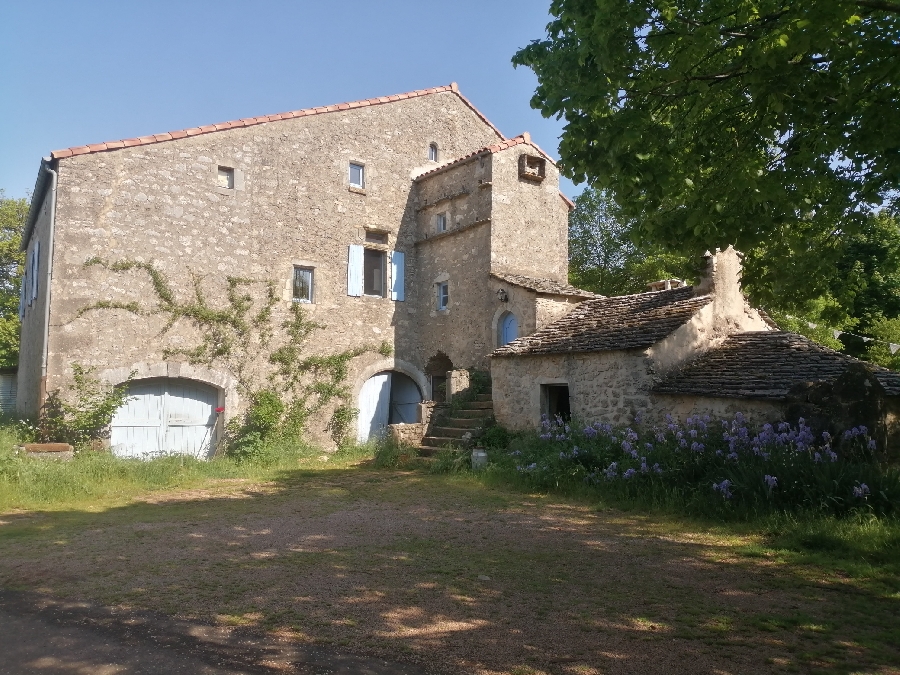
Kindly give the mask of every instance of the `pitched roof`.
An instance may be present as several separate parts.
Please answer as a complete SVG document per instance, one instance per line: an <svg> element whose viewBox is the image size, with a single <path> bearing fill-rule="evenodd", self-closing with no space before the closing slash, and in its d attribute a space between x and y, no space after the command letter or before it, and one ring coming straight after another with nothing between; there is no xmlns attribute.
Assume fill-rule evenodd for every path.
<svg viewBox="0 0 900 675"><path fill-rule="evenodd" d="M502 151L515 146L525 144L530 146L538 152L546 159L555 165L555 161L531 140L530 134L526 132L518 136L481 148L461 157L448 162L416 176L415 181L441 173L451 168L465 163L479 157ZM568 200L564 195L564 199Z"/></svg>
<svg viewBox="0 0 900 675"><path fill-rule="evenodd" d="M495 356L567 353L618 350L648 347L662 339L684 324L701 308L711 301L711 296L694 296L693 286L675 289L624 296L586 300L567 315L530 335L519 338L492 352Z"/></svg>
<svg viewBox="0 0 900 675"><path fill-rule="evenodd" d="M135 138L74 147L62 150L52 151L51 156L54 160L78 155L151 144L230 129L250 126L283 120L384 104L434 94L452 91L484 122L493 130L502 141L506 140L502 133L460 92L455 82L449 85L420 90L394 95L332 105L305 109L277 114L250 118Z"/></svg>
<svg viewBox="0 0 900 675"><path fill-rule="evenodd" d="M718 347L712 349L665 378L653 388L654 392L673 394L690 394L719 397L783 399L794 384L805 382L834 381L843 374L851 363L860 363L856 359L818 344L796 333L777 331L758 331L732 334ZM876 377L890 395L900 395L900 374L867 363L873 368Z"/></svg>
<svg viewBox="0 0 900 675"><path fill-rule="evenodd" d="M554 295L574 297L593 298L602 297L594 293L566 284L548 279L535 278L526 276L499 272L492 272L491 276L507 283L534 291L540 293Z"/></svg>

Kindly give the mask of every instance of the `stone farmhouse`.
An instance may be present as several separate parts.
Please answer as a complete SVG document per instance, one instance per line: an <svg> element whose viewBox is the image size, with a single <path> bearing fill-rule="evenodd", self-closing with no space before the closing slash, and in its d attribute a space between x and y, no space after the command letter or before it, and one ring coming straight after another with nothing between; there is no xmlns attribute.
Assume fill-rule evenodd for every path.
<svg viewBox="0 0 900 675"><path fill-rule="evenodd" d="M202 366L184 355L203 338L188 319L158 312L153 280L138 264L154 268L180 302L190 302L197 282L209 307L228 307L229 277L274 282L273 326L279 326L296 302L323 328L311 333L309 351L325 355L386 342L390 357L372 350L351 359L346 383L360 412L358 435L362 440L392 422L416 422L419 402L443 395L449 370L488 367L490 351L522 334L531 333L564 314L590 294L567 285L567 216L573 204L559 192L559 174L553 161L525 135L506 139L453 85L408 93L57 151L42 161L24 239L28 267L21 301L22 331L17 407L19 415L36 416L50 392L70 388L74 364L93 369L108 384L124 382L133 371L132 400L113 420L112 449L128 456L175 450L204 454L229 418L245 409L247 387L264 387L272 368L260 354L242 375L217 360ZM309 431L327 441L324 421L313 420Z"/></svg>
<svg viewBox="0 0 900 675"><path fill-rule="evenodd" d="M644 414L735 411L776 419L801 411L827 418L856 405L888 419L900 389L898 375L862 369L862 394L849 395L841 379L858 363L795 336L774 331L765 316L748 305L740 289L740 255L731 249L710 256L708 277L695 289L666 281L650 293L606 299L568 285L567 223L572 203L560 193L558 167L526 134L506 138L453 85L57 151L41 162L25 233L26 272L21 299L22 328L17 413L36 417L51 391L70 391L76 365L92 369L109 385L131 380L131 399L113 418L111 446L121 456L148 456L165 451L209 455L229 419L246 411L248 392L266 387L277 374L272 345L290 346L293 337L283 328L298 306L320 327L309 333L306 349L321 356L352 352L341 387L359 414L355 432L361 441L390 428L404 440L436 446L463 435L493 408L498 422L512 428L536 427L542 414L567 414L619 424ZM458 420L429 420L430 404L464 388L467 368L491 371L494 389ZM190 319L200 313L230 320L238 335L226 338ZM326 421L338 402L333 400L308 423L315 440L331 442ZM245 295L267 311L235 320ZM228 357L235 340L244 342L238 359ZM196 358L197 345L206 345L208 358Z"/></svg>

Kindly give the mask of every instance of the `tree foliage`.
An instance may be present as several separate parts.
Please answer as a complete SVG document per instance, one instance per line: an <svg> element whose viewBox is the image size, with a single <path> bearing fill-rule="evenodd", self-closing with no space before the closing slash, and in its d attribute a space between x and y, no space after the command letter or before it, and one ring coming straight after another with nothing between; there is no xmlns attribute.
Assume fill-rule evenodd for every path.
<svg viewBox="0 0 900 675"><path fill-rule="evenodd" d="M642 292L650 282L662 279L676 278L693 282L699 273L700 258L665 252L652 245L637 245L634 240L635 222L622 216L606 192L587 188L575 200L576 207L571 213L569 223L569 276L571 284L608 296Z"/></svg>
<svg viewBox="0 0 900 675"><path fill-rule="evenodd" d="M20 250L21 240L29 209L29 200L22 198L6 198L4 191L0 189L0 367L17 365L18 359L20 324L18 313L21 280L24 269L24 255Z"/></svg>
<svg viewBox="0 0 900 675"><path fill-rule="evenodd" d="M588 180L610 194L626 217L633 220L639 237L689 254L731 243L748 253L746 276L757 296L769 302L786 293L802 299L820 295L841 249L838 235L860 231L875 208L900 209L900 3L875 0L613 0L553 0L546 37L520 50L512 61L532 68L540 81L531 104L548 116L563 116L566 122L560 145L563 172L577 182Z"/></svg>

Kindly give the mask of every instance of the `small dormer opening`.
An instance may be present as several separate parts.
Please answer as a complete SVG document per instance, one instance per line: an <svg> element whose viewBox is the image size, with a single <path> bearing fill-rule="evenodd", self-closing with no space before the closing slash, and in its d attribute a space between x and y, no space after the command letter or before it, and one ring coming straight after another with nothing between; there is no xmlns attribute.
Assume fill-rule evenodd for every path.
<svg viewBox="0 0 900 675"><path fill-rule="evenodd" d="M217 187L227 189L234 189L235 185L235 172L234 168L223 166L218 166L217 177Z"/></svg>
<svg viewBox="0 0 900 675"><path fill-rule="evenodd" d="M545 177L546 165L546 160L542 157L526 154L521 154L519 160L519 174L520 178L537 182L543 181Z"/></svg>
<svg viewBox="0 0 900 675"><path fill-rule="evenodd" d="M439 156L438 147L436 143L431 143L428 147L428 158L430 161L437 162L439 161Z"/></svg>

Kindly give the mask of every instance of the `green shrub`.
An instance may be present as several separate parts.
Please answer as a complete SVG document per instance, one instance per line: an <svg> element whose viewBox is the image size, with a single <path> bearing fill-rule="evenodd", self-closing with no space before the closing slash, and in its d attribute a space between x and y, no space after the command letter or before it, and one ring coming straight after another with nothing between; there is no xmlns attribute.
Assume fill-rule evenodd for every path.
<svg viewBox="0 0 900 675"><path fill-rule="evenodd" d="M460 448L449 447L440 449L430 469L431 473L442 474L447 474L462 473L471 471L471 450Z"/></svg>
<svg viewBox="0 0 900 675"><path fill-rule="evenodd" d="M396 443L389 438L384 440L377 442L374 452L374 466L381 468L397 468L409 462L417 457L418 453L417 449L411 446Z"/></svg>
<svg viewBox="0 0 900 675"><path fill-rule="evenodd" d="M113 387L107 387L92 375L94 370L82 367L78 364L73 364L73 388L69 397L64 398L58 389L50 393L42 409L36 432L37 438L42 442L55 442L68 443L79 449L86 449L94 441L109 438L111 421L115 413L128 399L128 386L136 373L131 373L126 381Z"/></svg>

